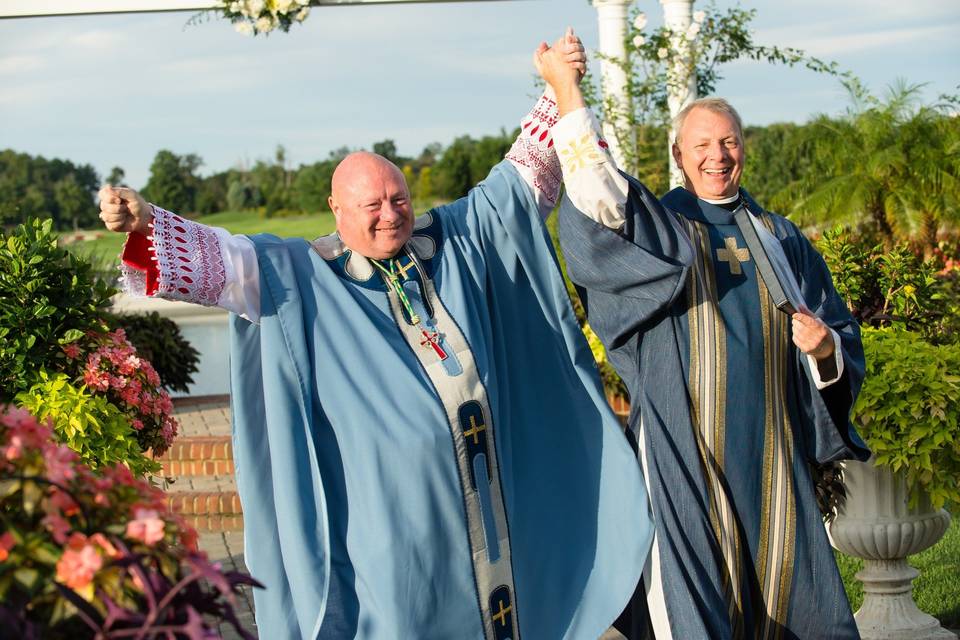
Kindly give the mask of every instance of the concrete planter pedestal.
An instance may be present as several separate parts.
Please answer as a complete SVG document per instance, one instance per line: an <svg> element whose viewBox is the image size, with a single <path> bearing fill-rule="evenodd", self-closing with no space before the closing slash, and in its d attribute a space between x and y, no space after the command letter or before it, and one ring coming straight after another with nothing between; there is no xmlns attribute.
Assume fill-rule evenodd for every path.
<svg viewBox="0 0 960 640"><path fill-rule="evenodd" d="M956 640L956 636L941 627L936 619L918 609L912 597L912 582L920 573L907 563L906 558L932 546L942 538L950 523L950 516L944 509L934 510L927 499L921 499L915 507L908 507L909 495L905 479L886 468L877 467L871 462L864 463L852 461L844 464L844 476L847 493L846 503L828 528L833 545L841 552L864 559L864 568L855 575L864 585L864 603L854 616L863 640Z"/></svg>

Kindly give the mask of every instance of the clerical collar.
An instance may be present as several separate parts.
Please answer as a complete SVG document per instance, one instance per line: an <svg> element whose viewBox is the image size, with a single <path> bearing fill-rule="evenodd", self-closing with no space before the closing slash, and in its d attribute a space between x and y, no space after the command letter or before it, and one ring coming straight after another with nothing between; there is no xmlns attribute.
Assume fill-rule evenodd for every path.
<svg viewBox="0 0 960 640"><path fill-rule="evenodd" d="M736 210L739 206L741 201L741 196L739 192L730 197L719 199L715 199L699 198L703 201L719 207L731 212Z"/></svg>

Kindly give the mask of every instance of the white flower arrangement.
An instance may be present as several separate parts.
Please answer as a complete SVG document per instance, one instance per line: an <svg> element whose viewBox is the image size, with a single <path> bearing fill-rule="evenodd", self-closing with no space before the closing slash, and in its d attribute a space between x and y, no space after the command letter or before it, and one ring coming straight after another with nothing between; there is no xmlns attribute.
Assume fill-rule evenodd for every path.
<svg viewBox="0 0 960 640"><path fill-rule="evenodd" d="M236 31L244 35L266 34L276 29L286 32L295 23L303 22L309 14L310 8L310 0L221 0L220 12L232 22Z"/></svg>

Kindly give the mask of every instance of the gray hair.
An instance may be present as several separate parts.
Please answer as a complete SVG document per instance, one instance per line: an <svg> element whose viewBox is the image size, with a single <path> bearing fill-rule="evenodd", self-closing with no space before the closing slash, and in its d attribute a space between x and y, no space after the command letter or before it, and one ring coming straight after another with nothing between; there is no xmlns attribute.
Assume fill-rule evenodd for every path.
<svg viewBox="0 0 960 640"><path fill-rule="evenodd" d="M679 143L681 130L686 118L693 109L700 108L716 113L724 114L732 118L736 125L742 143L743 135L743 130L741 117L734 107L725 98L711 97L697 99L691 102L681 109L679 113L673 118L672 124L675 137L674 142Z"/></svg>

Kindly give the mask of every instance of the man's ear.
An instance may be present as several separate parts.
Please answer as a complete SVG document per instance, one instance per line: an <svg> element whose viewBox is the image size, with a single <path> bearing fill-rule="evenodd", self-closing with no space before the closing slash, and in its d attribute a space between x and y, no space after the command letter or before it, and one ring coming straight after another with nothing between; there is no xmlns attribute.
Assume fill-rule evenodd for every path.
<svg viewBox="0 0 960 640"><path fill-rule="evenodd" d="M682 155L678 145L675 141L671 147L672 155L676 164L677 168L682 169Z"/></svg>
<svg viewBox="0 0 960 640"><path fill-rule="evenodd" d="M333 213L337 219L339 219L340 211L338 206L332 195L328 197L328 205L330 209Z"/></svg>

